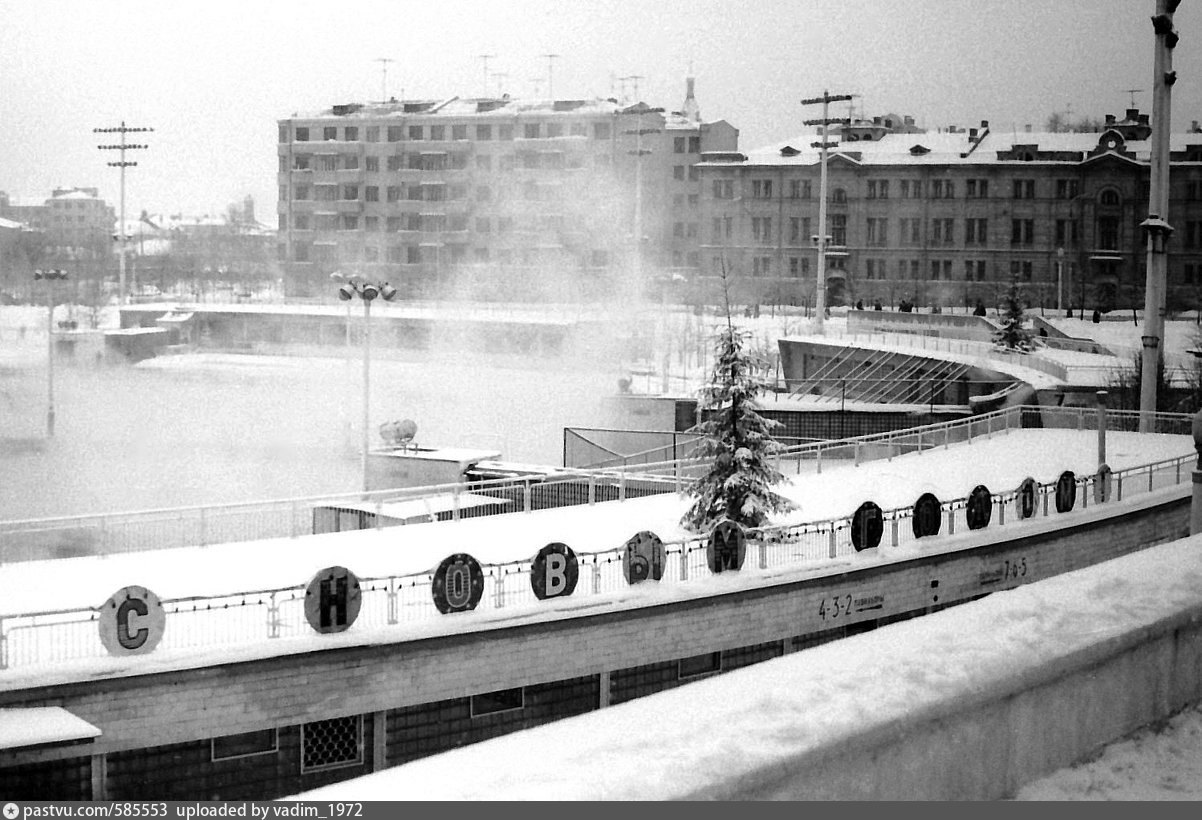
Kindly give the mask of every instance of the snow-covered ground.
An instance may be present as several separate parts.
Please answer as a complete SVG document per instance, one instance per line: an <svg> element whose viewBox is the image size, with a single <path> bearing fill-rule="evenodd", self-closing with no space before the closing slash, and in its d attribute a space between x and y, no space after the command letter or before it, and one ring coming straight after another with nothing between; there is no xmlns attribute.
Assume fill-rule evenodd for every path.
<svg viewBox="0 0 1202 820"><path fill-rule="evenodd" d="M852 736L903 732L954 703L978 702L1093 647L1202 604L1202 536L1152 548L927 616L889 626L609 708L491 740L299 795L302 800L425 800L453 794L460 800L620 800L733 798L746 800L774 796L762 784L787 791L791 772L802 770L808 755ZM1177 798L1197 794L1200 742L1188 727L1191 746L1175 756L1173 772L1157 771L1156 779L1193 788ZM1137 796L1134 785L1112 796ZM915 758L906 765L920 771L924 761ZM1122 757L1103 765L1124 766ZM1142 754L1139 766L1152 766ZM1181 723L1196 726L1197 716Z"/></svg>

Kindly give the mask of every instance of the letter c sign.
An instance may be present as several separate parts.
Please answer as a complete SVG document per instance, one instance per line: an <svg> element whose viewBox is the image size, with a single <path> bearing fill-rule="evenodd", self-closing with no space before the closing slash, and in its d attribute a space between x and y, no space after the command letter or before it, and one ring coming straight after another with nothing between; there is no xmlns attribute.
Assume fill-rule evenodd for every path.
<svg viewBox="0 0 1202 820"><path fill-rule="evenodd" d="M163 636L165 629L165 612L157 595L143 587L129 586L118 591L101 606L99 614L99 629L101 641L109 653L117 656L149 653L154 650Z"/></svg>

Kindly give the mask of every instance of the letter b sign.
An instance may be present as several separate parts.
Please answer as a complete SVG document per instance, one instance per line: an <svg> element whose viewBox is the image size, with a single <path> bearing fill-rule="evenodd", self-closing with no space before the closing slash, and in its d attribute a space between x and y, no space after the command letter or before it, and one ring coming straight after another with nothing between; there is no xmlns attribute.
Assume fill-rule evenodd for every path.
<svg viewBox="0 0 1202 820"><path fill-rule="evenodd" d="M547 545L541 549L531 564L530 582L535 596L540 600L571 595L577 584L579 572L578 561L572 549L563 543L555 542Z"/></svg>

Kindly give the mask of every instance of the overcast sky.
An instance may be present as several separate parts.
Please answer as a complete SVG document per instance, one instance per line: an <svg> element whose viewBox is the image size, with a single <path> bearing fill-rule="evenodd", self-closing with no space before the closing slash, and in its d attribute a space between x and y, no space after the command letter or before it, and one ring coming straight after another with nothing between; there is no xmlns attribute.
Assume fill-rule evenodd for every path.
<svg viewBox="0 0 1202 820"><path fill-rule="evenodd" d="M277 119L381 95L381 58L388 58L388 94L435 98L484 92L483 54L495 54L488 71L509 76L491 81L515 96L530 96L548 69L542 54L553 53L555 97L608 96L619 88L611 78L640 74L639 95L654 105L679 108L691 62L703 117L727 120L741 130L741 146L753 148L803 132L802 120L819 115L798 100L829 91L862 94L864 114L913 114L923 126L971 125L988 118L995 129L1042 124L1051 112L1071 109L1073 117L1123 113L1130 101L1129 88L1151 89L1154 0L756 0L421 0L138 2L107 0L0 0L0 187L19 202L41 202L54 186L95 186L116 205L119 175L91 128L120 124L154 127L127 178L127 211L216 213L248 194L255 196L260 220L274 225ZM1182 38L1175 57L1174 130L1201 118L1202 2L1185 0L1175 17ZM1151 94L1136 93L1136 105L1150 112Z"/></svg>

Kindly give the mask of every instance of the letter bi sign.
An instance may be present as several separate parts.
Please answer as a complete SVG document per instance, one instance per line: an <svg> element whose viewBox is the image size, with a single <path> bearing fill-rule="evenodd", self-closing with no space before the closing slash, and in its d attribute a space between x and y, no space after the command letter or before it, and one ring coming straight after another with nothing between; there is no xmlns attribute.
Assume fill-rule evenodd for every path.
<svg viewBox="0 0 1202 820"><path fill-rule="evenodd" d="M530 581L535 596L540 600L571 595L576 587L579 574L578 560L573 550L564 543L554 542L543 547L531 562Z"/></svg>
<svg viewBox="0 0 1202 820"><path fill-rule="evenodd" d="M117 656L149 653L156 647L163 636L165 628L165 612L158 596L144 587L136 586L127 586L118 591L101 606L99 614L99 629L101 641L109 653Z"/></svg>
<svg viewBox="0 0 1202 820"><path fill-rule="evenodd" d="M322 634L327 634L345 631L354 623L360 611L362 596L359 581L353 572L341 566L334 566L319 571L307 585L304 603L305 618L313 629Z"/></svg>
<svg viewBox="0 0 1202 820"><path fill-rule="evenodd" d="M652 531L642 531L633 536L625 543L623 553L623 571L628 584L633 585L649 580L661 581L666 560L666 553L662 540Z"/></svg>

